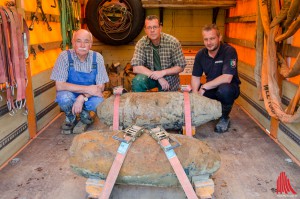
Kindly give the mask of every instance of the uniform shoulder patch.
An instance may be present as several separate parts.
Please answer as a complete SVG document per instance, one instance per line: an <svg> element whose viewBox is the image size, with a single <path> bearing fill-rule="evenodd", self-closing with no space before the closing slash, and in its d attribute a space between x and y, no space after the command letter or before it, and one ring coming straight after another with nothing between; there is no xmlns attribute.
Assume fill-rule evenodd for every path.
<svg viewBox="0 0 300 199"><path fill-rule="evenodd" d="M236 59L230 59L230 64L231 68L236 68Z"/></svg>

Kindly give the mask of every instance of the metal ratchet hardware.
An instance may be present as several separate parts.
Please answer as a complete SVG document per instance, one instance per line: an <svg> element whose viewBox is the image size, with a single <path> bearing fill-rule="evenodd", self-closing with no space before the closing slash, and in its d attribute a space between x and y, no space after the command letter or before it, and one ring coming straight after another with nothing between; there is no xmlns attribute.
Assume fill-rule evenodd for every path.
<svg viewBox="0 0 300 199"><path fill-rule="evenodd" d="M182 146L181 145L178 140L177 140L167 132L161 127L158 127L151 129L149 132L151 136L155 139L164 151L168 151L176 148L180 146ZM175 142L176 144L172 146L168 147L163 147L161 144L161 140L165 140L163 139L167 139L172 142Z"/></svg>
<svg viewBox="0 0 300 199"><path fill-rule="evenodd" d="M113 94L115 95L120 94L127 93L127 90L121 86L117 86L113 88Z"/></svg>
<svg viewBox="0 0 300 199"><path fill-rule="evenodd" d="M144 130L144 129L145 128L141 127L135 125L133 125L131 126L126 128L125 130L120 131L119 130L117 134L113 136L114 139L120 141L120 142L124 142L127 143L127 144L135 141L137 137L141 136L143 134ZM123 138L123 139L117 136L120 132L124 133ZM124 139L127 136L132 138L128 141Z"/></svg>
<svg viewBox="0 0 300 199"><path fill-rule="evenodd" d="M46 16L43 10L42 5L42 0L37 0L37 7L35 12L32 16L32 22L30 26L29 25L29 29L31 32L34 28L34 24L37 20L38 23L38 19L37 15L39 10L41 10L41 13L42 19L45 23L46 22L48 30L51 31L52 31L52 29L49 24Z"/></svg>
<svg viewBox="0 0 300 199"><path fill-rule="evenodd" d="M192 91L191 90L191 86L189 85L180 85L180 90L183 92L187 91L188 92Z"/></svg>

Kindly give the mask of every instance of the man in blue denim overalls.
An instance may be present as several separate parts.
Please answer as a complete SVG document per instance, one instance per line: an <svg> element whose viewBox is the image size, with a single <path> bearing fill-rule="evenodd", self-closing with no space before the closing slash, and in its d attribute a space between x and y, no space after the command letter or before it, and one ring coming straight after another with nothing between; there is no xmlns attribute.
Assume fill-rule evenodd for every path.
<svg viewBox="0 0 300 199"><path fill-rule="evenodd" d="M92 37L91 33L83 29L77 30L79 31L74 32L72 41L73 49L63 51L57 59L51 75L52 80L56 81L56 88L57 92L56 96L56 100L62 111L64 111L66 115L66 119L62 126L62 130L72 130L76 123L76 115L80 114L80 120L85 124L91 124L93 121L88 111L96 111L96 107L103 101L103 97L102 93L104 89L104 84L109 81L107 73L104 64L103 56L97 52L90 50L92 43Z"/></svg>

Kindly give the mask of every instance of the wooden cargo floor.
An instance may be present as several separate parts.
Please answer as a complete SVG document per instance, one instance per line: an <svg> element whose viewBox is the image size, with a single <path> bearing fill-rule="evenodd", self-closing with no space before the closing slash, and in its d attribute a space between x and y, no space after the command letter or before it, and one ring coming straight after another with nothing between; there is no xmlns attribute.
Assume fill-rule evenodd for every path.
<svg viewBox="0 0 300 199"><path fill-rule="evenodd" d="M280 172L285 172L293 188L299 195L292 195L293 198L300 198L300 167L291 161L287 154L267 135L240 109L238 105L235 105L231 114L231 124L230 131L224 134L217 134L212 131L216 121L210 122L202 126L197 128L196 138L208 143L212 147L219 151L221 158L221 168L213 177L215 184L215 192L213 198L222 199L250 199L254 198L265 199L271 199L281 197L289 197L276 194L276 183ZM16 158L0 171L0 199L83 199L86 197L85 190L85 178L73 174L68 163L68 150L74 135L64 135L60 134L60 126L64 119L64 115L61 115L21 152ZM112 198L117 199L173 199L186 198L181 188L161 188L134 186L116 185L113 190ZM95 129L108 130L107 126L98 121L89 129Z"/></svg>

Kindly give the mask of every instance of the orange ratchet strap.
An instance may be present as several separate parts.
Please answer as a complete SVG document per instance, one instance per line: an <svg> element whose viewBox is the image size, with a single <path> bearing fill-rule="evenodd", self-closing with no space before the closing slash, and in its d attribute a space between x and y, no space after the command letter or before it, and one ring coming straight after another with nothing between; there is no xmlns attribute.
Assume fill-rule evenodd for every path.
<svg viewBox="0 0 300 199"><path fill-rule="evenodd" d="M181 85L181 91L183 92L184 96L184 109L185 121L186 135L192 137L192 133L191 116L191 112L190 103L189 92L192 90L190 85Z"/></svg>
<svg viewBox="0 0 300 199"><path fill-rule="evenodd" d="M120 86L113 88L113 94L115 95L114 104L113 122L113 130L118 130L119 128L119 108L120 98L121 94L128 92L122 87Z"/></svg>
<svg viewBox="0 0 300 199"><path fill-rule="evenodd" d="M188 199L198 199L198 198L181 164L174 150L176 147L180 146L180 143L174 138L170 137L169 133L168 133L161 127L157 127L152 129L151 129L149 133L158 143L164 151L171 165L174 170L181 185ZM176 142L176 145L172 146L169 141L171 138L171 141Z"/></svg>
<svg viewBox="0 0 300 199"><path fill-rule="evenodd" d="M118 175L123 163L129 148L134 141L144 132L144 128L137 126L133 125L123 130L125 131L120 131L115 135L112 137L115 139L121 142L121 143L117 151L117 154L111 167L107 177L102 191L99 197L99 199L109 199L112 190ZM123 138L120 138L116 135L120 132L123 132L124 134Z"/></svg>

